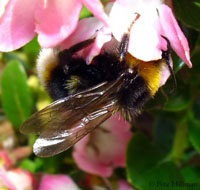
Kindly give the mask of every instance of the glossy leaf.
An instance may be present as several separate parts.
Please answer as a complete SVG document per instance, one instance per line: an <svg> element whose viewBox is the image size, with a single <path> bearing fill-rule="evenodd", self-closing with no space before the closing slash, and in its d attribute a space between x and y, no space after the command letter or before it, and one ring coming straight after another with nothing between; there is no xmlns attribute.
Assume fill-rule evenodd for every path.
<svg viewBox="0 0 200 190"><path fill-rule="evenodd" d="M37 158L33 161L29 159L24 159L20 164L20 165L22 168L34 173L35 172L39 170L39 168L40 170L43 164L44 164L40 158Z"/></svg>
<svg viewBox="0 0 200 190"><path fill-rule="evenodd" d="M177 1L173 1L173 4L176 16L183 22L188 26L192 27L197 30L200 30L200 8L197 0L175 0Z"/></svg>
<svg viewBox="0 0 200 190"><path fill-rule="evenodd" d="M166 111L176 112L181 111L185 109L189 106L190 102L190 98L188 97L184 94L179 94L175 96L169 98L168 103L167 101L163 108Z"/></svg>
<svg viewBox="0 0 200 190"><path fill-rule="evenodd" d="M188 166L186 167L185 167L181 169L181 173L184 179L184 181L190 183L195 182L199 182L200 176L200 169L196 167L192 166ZM195 184L198 185L199 189L200 188L200 184Z"/></svg>
<svg viewBox="0 0 200 190"><path fill-rule="evenodd" d="M20 62L16 61L18 60L13 60L8 63L4 69L2 73L1 81L2 97L3 110L7 117L13 124L15 126L20 126L24 120L28 118L30 116L32 109L32 101L29 89L26 82L27 79L26 74L23 67Z"/></svg>
<svg viewBox="0 0 200 190"><path fill-rule="evenodd" d="M165 116L158 116L154 124L154 129L153 133L154 137L155 140L157 145L163 153L169 153L172 147L175 129L174 123Z"/></svg>
<svg viewBox="0 0 200 190"><path fill-rule="evenodd" d="M40 47L37 41L37 38L36 37L27 44L23 47L23 50L26 55L29 62L31 63L35 63L35 61L38 55Z"/></svg>
<svg viewBox="0 0 200 190"><path fill-rule="evenodd" d="M132 138L128 146L127 153L127 157L126 161L128 178L130 183L137 188L141 190L153 190L158 189L167 190L171 189L176 190L180 189L172 184L176 181L181 182L182 180L181 176L178 170L175 165L171 162L165 162L162 156L156 147L150 143L146 137L140 133L136 133ZM181 190L186 190L183 187Z"/></svg>

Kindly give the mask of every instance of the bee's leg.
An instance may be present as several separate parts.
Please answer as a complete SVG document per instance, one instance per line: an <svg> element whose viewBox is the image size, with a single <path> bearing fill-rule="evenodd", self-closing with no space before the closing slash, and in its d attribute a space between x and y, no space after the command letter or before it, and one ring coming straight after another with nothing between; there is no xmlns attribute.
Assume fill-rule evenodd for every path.
<svg viewBox="0 0 200 190"><path fill-rule="evenodd" d="M136 15L135 19L133 20L129 27L127 32L123 34L121 42L120 41L119 50L118 48L119 54L120 62L123 62L125 58L126 54L127 53L129 44L130 32L133 25L137 20L140 16L140 14L139 13L135 13Z"/></svg>
<svg viewBox="0 0 200 190"><path fill-rule="evenodd" d="M175 75L172 68L170 64L170 52L171 46L169 41L166 37L162 35L162 37L166 40L167 44L167 49L166 51L162 51L162 57L165 61L166 65L167 65L173 80L173 88L170 93L172 94L176 91L177 85L177 83Z"/></svg>
<svg viewBox="0 0 200 190"><path fill-rule="evenodd" d="M77 52L84 48L85 48L90 45L94 42L95 38L91 38L91 39L86 40L76 44L69 49L68 49L70 52L72 54Z"/></svg>
<svg viewBox="0 0 200 190"><path fill-rule="evenodd" d="M59 54L60 57L65 57L66 60L70 59L70 56L71 58L73 54L83 49L84 48L85 48L94 42L95 38L91 38L91 39L86 40L76 44L68 49L64 50L61 52Z"/></svg>

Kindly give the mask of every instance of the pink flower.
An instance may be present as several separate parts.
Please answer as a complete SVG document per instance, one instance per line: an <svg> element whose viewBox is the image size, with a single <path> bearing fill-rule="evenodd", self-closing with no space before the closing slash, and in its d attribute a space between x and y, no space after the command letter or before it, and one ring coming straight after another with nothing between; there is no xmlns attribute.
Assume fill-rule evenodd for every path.
<svg viewBox="0 0 200 190"><path fill-rule="evenodd" d="M5 169L1 168L0 171L0 188L4 188L3 187L7 188L11 190L28 190L26 189L33 190L34 188L34 182L32 174L27 171L23 170L19 168L6 171Z"/></svg>
<svg viewBox="0 0 200 190"><path fill-rule="evenodd" d="M102 5L99 0L54 0L50 1L44 0L33 0L29 1L15 0L8 0L1 4L0 15L0 51L10 51L20 47L32 39L32 38L37 32L39 42L42 47L54 47L59 45L63 48L67 48L76 43L82 40L90 38L96 34L96 38L95 42L87 53L87 61L90 62L94 56L98 54L105 42L109 41L112 33L117 40L120 41L123 34L128 28L135 17L135 13L139 13L140 17L134 24L132 28L130 38L129 53L141 60L146 61L157 60L161 58L162 50L166 50L167 43L162 37L162 35L168 38L173 49L182 60L190 67L192 66L190 58L188 43L175 18L170 8L162 3L161 0L133 0L117 0L112 3L107 4L106 11L109 15L109 23L108 21ZM78 18L83 3L99 20L92 18L81 20L78 24Z"/></svg>
<svg viewBox="0 0 200 190"><path fill-rule="evenodd" d="M34 188L34 180L32 174L20 168L13 169L13 163L6 151L2 150L0 150L0 189L3 188L7 188L10 190L27 190L25 189L33 190ZM17 150L19 154L20 152L20 148ZM21 149L26 150L24 149L27 149L22 147ZM15 154L11 155L14 156L14 155ZM22 152L23 154L23 151Z"/></svg>
<svg viewBox="0 0 200 190"><path fill-rule="evenodd" d="M160 0L148 0L150 1L142 0L117 0L113 3L108 3L106 7L107 11L105 11L109 13L109 27L102 26L96 18L86 18L80 21L75 31L60 45L61 49L66 49L79 42L90 38L96 36L95 42L89 47L85 50L81 52L81 56L85 57L86 60L89 64L94 57L99 54L103 45L107 42L111 40L111 34L113 34L116 39L120 42L122 36L128 29L131 23L134 19L136 15L135 13L140 13L140 18L133 24L130 35L130 42L128 52L138 59L145 61L157 60L162 58L162 50L167 50L167 41L161 36L165 36L170 42L172 48L177 54L188 66L188 67L192 67L192 64L190 60L190 55L188 43L175 18L170 8L166 5L162 4ZM162 76L160 84L161 87L165 83L170 74L168 70L164 67L162 70ZM80 31L84 31L84 35L80 35Z"/></svg>
<svg viewBox="0 0 200 190"><path fill-rule="evenodd" d="M22 46L28 42L34 37L37 32L38 36L38 41L42 47L53 47L57 45L65 39L75 30L79 17L80 12L83 5L85 5L93 14L95 16L107 26L107 17L104 12L102 4L99 0L50 0L52 1L44 0L31 0L27 1L21 0L6 0L6 1L0 1L0 51L11 51L18 48Z"/></svg>
<svg viewBox="0 0 200 190"><path fill-rule="evenodd" d="M3 167L8 170L9 169L11 169L16 162L21 159L30 155L32 151L31 147L25 146L24 147L20 147L7 151L6 151L2 149L0 149L0 168Z"/></svg>
<svg viewBox="0 0 200 190"><path fill-rule="evenodd" d="M6 152L7 151L1 150L0 151L0 168L3 168L8 169L12 167L13 165L12 161L11 160Z"/></svg>
<svg viewBox="0 0 200 190"><path fill-rule="evenodd" d="M8 179L6 170L4 168L0 168L0 188L1 188L15 189L15 187L9 179Z"/></svg>
<svg viewBox="0 0 200 190"><path fill-rule="evenodd" d="M79 190L78 186L77 186L69 176L63 175L51 175L45 174L42 178L39 185L39 189L37 190Z"/></svg>
<svg viewBox="0 0 200 190"><path fill-rule="evenodd" d="M106 177L111 176L113 168L118 167L125 167L125 154L126 146L131 136L131 132L129 131L130 127L128 123L122 120L124 119L119 119L119 114L117 114L106 121L94 131L79 142L74 146L73 156L79 168L89 173L98 175Z"/></svg>
<svg viewBox="0 0 200 190"><path fill-rule="evenodd" d="M110 22L112 31L115 37L119 40L124 32L129 27L135 16L134 13L139 13L140 17L133 25L131 32L129 51L133 56L144 61L156 60L161 58L162 50L166 50L166 42L161 35L162 35L168 38L174 51L178 54L183 61L190 67L192 66L190 60L189 53L189 49L187 41L183 33L179 27L177 22L170 8L166 5L162 4L160 0L148 0L150 1L142 0L134 0L136 1L128 0L117 0L114 4L111 10L110 15Z"/></svg>
<svg viewBox="0 0 200 190"><path fill-rule="evenodd" d="M7 172L7 177L14 186L15 188L13 189L18 190L24 190L28 189L33 190L34 188L33 189L34 184L34 180L32 174L29 172L19 168L15 169L12 170L8 171Z"/></svg>

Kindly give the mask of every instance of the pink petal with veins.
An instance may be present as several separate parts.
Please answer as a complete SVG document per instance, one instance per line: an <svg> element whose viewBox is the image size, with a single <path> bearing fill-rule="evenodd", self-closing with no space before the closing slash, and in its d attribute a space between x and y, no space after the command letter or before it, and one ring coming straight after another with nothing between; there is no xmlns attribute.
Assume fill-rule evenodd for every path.
<svg viewBox="0 0 200 190"><path fill-rule="evenodd" d="M93 15L101 21L104 25L108 27L109 26L108 22L108 18L106 14L105 13L104 8L101 2L102 1L96 0L82 0L82 1L87 8L91 11Z"/></svg>
<svg viewBox="0 0 200 190"><path fill-rule="evenodd" d="M92 149L88 144L90 140L90 139L89 135L85 137L74 146L73 158L80 169L89 173L98 175L106 177L107 176L111 176L112 174L112 167L107 165L108 164L100 163L98 159L95 158L95 154L93 157L92 154L94 154L94 153Z"/></svg>
<svg viewBox="0 0 200 190"><path fill-rule="evenodd" d="M110 21L111 29L116 39L120 41L122 36L128 29L132 21L135 19L136 15L135 13L139 13L140 15L139 19L133 24L131 31L129 48L128 51L135 57L141 60L146 61L157 60L161 58L161 51L160 47L161 45L159 29L160 27L159 18L156 9L160 4L160 1L156 0L152 0L148 1L142 0L138 1L138 0L133 1L131 0L117 0L114 4L111 10L110 15ZM166 42L163 43L166 45Z"/></svg>
<svg viewBox="0 0 200 190"><path fill-rule="evenodd" d="M38 40L41 46L44 47L53 47L59 44L60 43L70 35L75 29L76 28L82 6L82 4L80 0L73 1L71 0L53 0L49 1L40 1L38 8L37 8L35 16L36 20L36 31L38 34Z"/></svg>
<svg viewBox="0 0 200 190"><path fill-rule="evenodd" d="M5 52L14 50L24 45L28 42L33 38L35 34L34 29L34 12L36 7L37 1L38 0L31 0L27 1L21 0L10 0L6 6L1 18L0 19L0 51L4 51Z"/></svg>
<svg viewBox="0 0 200 190"><path fill-rule="evenodd" d="M88 64L91 63L92 59L100 53L101 49L106 42L110 41L112 37L109 28L105 27L104 27L98 31L94 42L92 46L90 47L90 51L87 53L85 57L86 61Z"/></svg>
<svg viewBox="0 0 200 190"><path fill-rule="evenodd" d="M124 121L123 119L119 119L119 114L114 115L110 119L106 121L98 128L94 132L87 136L74 146L73 156L78 166L83 170L90 173L106 177L111 176L113 168L118 167L124 167L125 163L125 154L126 146L129 140L131 135L130 128L129 124Z"/></svg>
<svg viewBox="0 0 200 190"><path fill-rule="evenodd" d="M37 190L79 190L78 186L77 186L69 176L63 175L51 175L45 174L42 178L40 183L39 185L39 189Z"/></svg>
<svg viewBox="0 0 200 190"><path fill-rule="evenodd" d="M77 27L73 33L65 40L64 40L62 44L60 45L61 49L67 49L76 44L85 40L91 39L91 38L96 36L96 33L102 26L103 28L103 24L100 22L94 17L88 17L90 18L86 18L79 21ZM81 31L81 36L80 34Z"/></svg>
<svg viewBox="0 0 200 190"><path fill-rule="evenodd" d="M169 39L171 46L173 49L182 60L191 68L192 66L192 64L190 60L190 52L188 43L186 38L180 28L170 8L166 5L162 5L159 7L159 11L160 19L164 33L162 34L164 35Z"/></svg>
<svg viewBox="0 0 200 190"><path fill-rule="evenodd" d="M92 45L88 47L83 49L83 51L80 51L78 55L84 58L88 64L90 63L93 58L97 55L98 55L101 50L101 49L104 44L105 43L111 39L111 32L108 27L104 27L103 23L98 20L98 19L94 17L89 17L91 18L86 18L79 21L77 27L73 33L60 45L61 50L66 49L67 49L80 42L96 37L95 41L94 42ZM110 2L105 8L106 11L109 11L108 10L112 4ZM81 31L81 36L80 34Z"/></svg>

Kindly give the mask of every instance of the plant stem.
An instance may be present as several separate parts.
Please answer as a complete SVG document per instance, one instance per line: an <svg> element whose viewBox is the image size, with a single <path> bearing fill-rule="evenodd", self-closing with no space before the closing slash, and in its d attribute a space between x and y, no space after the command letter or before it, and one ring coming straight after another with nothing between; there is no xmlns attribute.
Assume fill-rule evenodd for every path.
<svg viewBox="0 0 200 190"><path fill-rule="evenodd" d="M177 123L176 128L174 140L171 153L170 153L169 157L173 160L178 164L179 162L179 160L186 147L186 143L184 142L187 142L187 132L188 130L187 125L185 121L185 119L183 120L179 123Z"/></svg>

